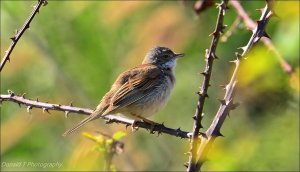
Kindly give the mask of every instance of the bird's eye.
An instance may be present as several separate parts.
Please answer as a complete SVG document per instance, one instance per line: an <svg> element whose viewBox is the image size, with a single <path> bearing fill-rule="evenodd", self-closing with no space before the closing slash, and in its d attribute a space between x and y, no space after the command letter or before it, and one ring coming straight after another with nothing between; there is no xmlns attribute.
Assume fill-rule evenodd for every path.
<svg viewBox="0 0 300 172"><path fill-rule="evenodd" d="M168 58L168 55L165 55L162 57L167 58Z"/></svg>

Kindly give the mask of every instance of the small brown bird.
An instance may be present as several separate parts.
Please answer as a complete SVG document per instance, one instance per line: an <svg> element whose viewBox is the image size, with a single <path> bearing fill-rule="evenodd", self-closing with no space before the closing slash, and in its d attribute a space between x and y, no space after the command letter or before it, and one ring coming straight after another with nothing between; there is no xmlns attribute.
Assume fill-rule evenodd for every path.
<svg viewBox="0 0 300 172"><path fill-rule="evenodd" d="M149 51L142 63L142 64L134 68L128 70L120 74L112 86L109 92L107 92L100 102L95 111L88 117L83 120L75 126L64 133L63 137L73 132L86 123L102 116L119 113L135 120L142 120L151 123L152 121L145 119L160 110L166 103L173 87L175 83L174 69L176 65L177 58L185 56L182 54L177 54L168 48L164 47L155 47Z"/></svg>

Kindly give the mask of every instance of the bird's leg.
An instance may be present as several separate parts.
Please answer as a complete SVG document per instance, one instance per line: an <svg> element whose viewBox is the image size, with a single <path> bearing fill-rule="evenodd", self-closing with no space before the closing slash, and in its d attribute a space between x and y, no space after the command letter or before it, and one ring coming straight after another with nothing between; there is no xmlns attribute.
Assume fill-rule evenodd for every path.
<svg viewBox="0 0 300 172"><path fill-rule="evenodd" d="M160 125L159 124L155 122L145 118L141 116L136 116L139 118L143 121L151 125L150 132L151 133L153 133L153 131L156 125Z"/></svg>
<svg viewBox="0 0 300 172"><path fill-rule="evenodd" d="M134 120L131 126L132 133L133 132L138 130L138 126L136 126L137 120Z"/></svg>

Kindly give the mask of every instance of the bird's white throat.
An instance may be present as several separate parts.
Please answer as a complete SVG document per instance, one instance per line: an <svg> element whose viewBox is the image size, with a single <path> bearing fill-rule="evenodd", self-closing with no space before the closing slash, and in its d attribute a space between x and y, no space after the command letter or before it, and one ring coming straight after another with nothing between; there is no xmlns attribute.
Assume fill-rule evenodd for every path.
<svg viewBox="0 0 300 172"><path fill-rule="evenodd" d="M174 68L176 65L176 59L171 59L171 60L161 65L163 68Z"/></svg>

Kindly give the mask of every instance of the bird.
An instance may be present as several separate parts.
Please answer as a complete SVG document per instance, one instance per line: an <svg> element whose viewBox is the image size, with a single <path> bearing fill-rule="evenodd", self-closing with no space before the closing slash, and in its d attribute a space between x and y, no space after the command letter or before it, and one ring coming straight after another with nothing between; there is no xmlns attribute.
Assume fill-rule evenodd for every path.
<svg viewBox="0 0 300 172"><path fill-rule="evenodd" d="M124 72L119 75L111 87L110 91L105 94L97 107L88 117L84 119L72 128L66 131L62 136L67 136L85 124L98 118L113 114L121 114L136 121L137 119L151 124L154 123L146 118L151 116L157 112L165 106L176 81L174 71L177 59L182 57L185 55L180 53L175 53L167 47L158 46L151 49L146 55L141 64Z"/></svg>

